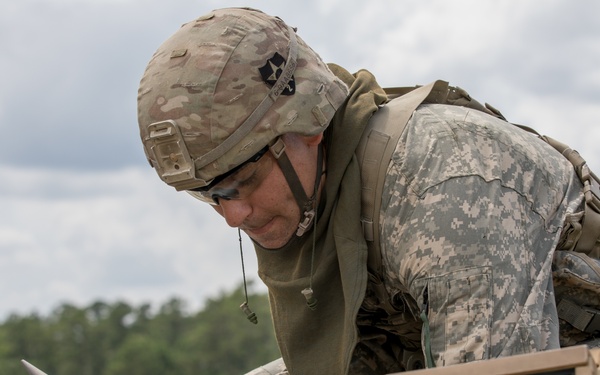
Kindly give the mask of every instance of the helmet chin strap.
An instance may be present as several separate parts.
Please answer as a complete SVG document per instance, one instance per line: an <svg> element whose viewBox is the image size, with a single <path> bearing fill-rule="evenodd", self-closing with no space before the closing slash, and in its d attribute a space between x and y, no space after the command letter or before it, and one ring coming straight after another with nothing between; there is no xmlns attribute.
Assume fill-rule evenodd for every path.
<svg viewBox="0 0 600 375"><path fill-rule="evenodd" d="M313 222L316 222L317 209L316 204L318 191L321 181L323 165L323 144L318 144L317 164L315 180L312 196L309 198L306 194L297 174L285 152L285 145L280 137L276 142L270 146L270 150L275 157L282 171L293 194L302 215L296 233L296 237L301 237L310 229ZM305 299L307 305L310 310L315 310L317 306L317 299L312 288L313 282L315 249L316 243L316 232L313 230L313 240L310 264L311 265L309 286L303 289L301 292Z"/></svg>
<svg viewBox="0 0 600 375"><path fill-rule="evenodd" d="M311 198L307 196L295 170L285 152L285 145L280 137L270 148L271 152L275 157L282 172L285 177L295 199L302 215L296 232L296 236L301 237L309 230L315 217L317 195L322 175L323 153L323 146L319 144L318 149L317 162L317 166L314 189Z"/></svg>

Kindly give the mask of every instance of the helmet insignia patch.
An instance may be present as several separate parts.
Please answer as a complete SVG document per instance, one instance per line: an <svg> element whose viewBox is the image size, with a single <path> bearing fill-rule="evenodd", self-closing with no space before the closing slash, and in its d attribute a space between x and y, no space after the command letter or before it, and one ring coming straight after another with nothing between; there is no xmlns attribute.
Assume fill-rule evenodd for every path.
<svg viewBox="0 0 600 375"><path fill-rule="evenodd" d="M275 54L269 59L267 61L265 65L259 68L260 73L264 82L265 82L272 87L280 76L285 66L286 62L284 58L279 53L275 52ZM295 92L295 82L293 74L292 77L287 83L285 89L280 93L283 95L293 95Z"/></svg>

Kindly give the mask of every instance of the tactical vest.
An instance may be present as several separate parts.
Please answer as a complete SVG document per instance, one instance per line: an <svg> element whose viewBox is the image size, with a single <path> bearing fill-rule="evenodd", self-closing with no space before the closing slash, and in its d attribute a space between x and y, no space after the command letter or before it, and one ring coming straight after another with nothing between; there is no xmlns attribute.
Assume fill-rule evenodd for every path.
<svg viewBox="0 0 600 375"><path fill-rule="evenodd" d="M467 92L458 87L449 86L447 82L439 80L423 86L384 89L391 100L379 109L372 117L362 137L357 150L357 156L360 164L362 181L361 219L365 238L369 247L368 260L369 285L363 307L368 311L384 311L391 317L402 313L388 295L382 278L383 274L380 247L379 215L381 206L381 194L390 160L399 139L409 119L418 106L423 103L458 105L481 111L505 121L505 117L496 109L487 103L485 105L471 98ZM592 172L578 152L549 137L540 135L534 130L528 127L507 122L507 126L517 126L536 135L553 147L571 162L584 187L585 203L585 210L582 215L567 218L557 250L573 250L585 257L600 258L600 185L598 177ZM558 308L569 323L589 327L592 321L597 321L597 326L592 327L600 329L600 311L595 315L588 310L569 304ZM600 291L600 283L594 286L596 291ZM600 281L600 267L598 277ZM585 322L579 323L582 318Z"/></svg>

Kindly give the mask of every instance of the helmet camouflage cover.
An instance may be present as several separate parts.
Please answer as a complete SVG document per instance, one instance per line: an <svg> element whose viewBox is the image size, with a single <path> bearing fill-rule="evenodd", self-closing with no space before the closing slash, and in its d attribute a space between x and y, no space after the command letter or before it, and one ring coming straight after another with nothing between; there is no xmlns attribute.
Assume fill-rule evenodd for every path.
<svg viewBox="0 0 600 375"><path fill-rule="evenodd" d="M138 96L138 118L140 133L148 159L163 181L179 190L205 187L214 179L241 164L284 133L314 135L324 131L337 109L348 96L347 87L333 74L319 56L296 35L295 31L278 18L247 8L228 8L214 11L182 26L177 32L162 44L152 57L141 80Z"/></svg>

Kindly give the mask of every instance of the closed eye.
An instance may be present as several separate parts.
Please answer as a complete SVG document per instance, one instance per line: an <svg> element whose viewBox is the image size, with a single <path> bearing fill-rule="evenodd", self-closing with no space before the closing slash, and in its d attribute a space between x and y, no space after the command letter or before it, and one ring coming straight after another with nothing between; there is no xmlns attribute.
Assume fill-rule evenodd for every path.
<svg viewBox="0 0 600 375"><path fill-rule="evenodd" d="M214 189L216 190L212 192L211 197L217 204L220 199L228 200L235 199L239 197L239 191L236 189Z"/></svg>

